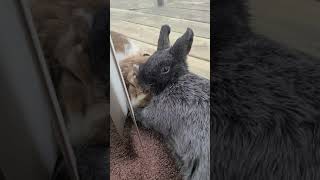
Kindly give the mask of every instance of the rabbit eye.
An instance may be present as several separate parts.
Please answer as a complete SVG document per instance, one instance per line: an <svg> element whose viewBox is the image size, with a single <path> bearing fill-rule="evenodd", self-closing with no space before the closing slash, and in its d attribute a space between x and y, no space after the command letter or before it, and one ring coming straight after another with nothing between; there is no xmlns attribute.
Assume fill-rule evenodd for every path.
<svg viewBox="0 0 320 180"><path fill-rule="evenodd" d="M163 67L161 69L161 73L164 74L168 73L170 71L170 67L168 66Z"/></svg>

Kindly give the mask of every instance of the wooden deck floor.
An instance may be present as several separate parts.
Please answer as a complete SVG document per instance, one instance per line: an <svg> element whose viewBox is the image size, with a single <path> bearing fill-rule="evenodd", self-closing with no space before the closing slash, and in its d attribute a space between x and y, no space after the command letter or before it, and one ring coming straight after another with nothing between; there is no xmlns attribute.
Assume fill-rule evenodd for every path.
<svg viewBox="0 0 320 180"><path fill-rule="evenodd" d="M189 27L193 29L195 35L193 45L188 60L189 67L192 72L205 77L209 79L210 73L210 0L187 0L183 1L179 0L164 0L165 2L164 7L157 7L157 0L137 0L133 1L129 0L110 0L111 10L111 30L125 35L129 38L141 48L155 50L161 25L167 24L171 26L170 40L173 42L185 32L187 27Z"/></svg>

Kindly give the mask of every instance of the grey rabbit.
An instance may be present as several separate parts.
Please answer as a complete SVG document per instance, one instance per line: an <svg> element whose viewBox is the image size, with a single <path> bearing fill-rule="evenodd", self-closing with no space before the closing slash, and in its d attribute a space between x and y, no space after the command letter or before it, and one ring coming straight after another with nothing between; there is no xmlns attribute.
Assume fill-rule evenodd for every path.
<svg viewBox="0 0 320 180"><path fill-rule="evenodd" d="M210 160L209 155L210 141L209 137L210 131L210 87L209 80L198 76L188 71L188 67L186 62L188 54L191 48L194 34L190 27L170 48L170 42L169 40L170 28L167 24L161 27L158 43L157 51L148 59L146 63L140 66L137 78L139 83L142 87L150 90L153 96L149 104L144 108L136 108L135 113L137 121L147 128L151 128L163 135L167 142L169 147L173 151L181 170L181 174L184 180L209 180L210 172L209 166Z"/></svg>

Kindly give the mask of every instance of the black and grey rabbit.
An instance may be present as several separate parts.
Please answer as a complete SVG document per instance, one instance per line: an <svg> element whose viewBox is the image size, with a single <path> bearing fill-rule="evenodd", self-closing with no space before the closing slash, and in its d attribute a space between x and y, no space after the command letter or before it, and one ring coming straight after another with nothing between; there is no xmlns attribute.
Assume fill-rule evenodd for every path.
<svg viewBox="0 0 320 180"><path fill-rule="evenodd" d="M147 62L139 67L138 80L142 87L148 89L152 92L153 96L150 103L145 108L135 109L136 119L144 126L155 130L162 134L167 141L169 146L177 157L178 163L181 168L181 174L185 180L209 180L210 171L209 168L209 155L210 109L210 99L209 101L210 85L209 80L198 76L189 72L186 60L192 45L194 33L190 28L170 47L170 43L169 39L170 29L169 25L162 25L160 32L157 51L149 58Z"/></svg>
<svg viewBox="0 0 320 180"><path fill-rule="evenodd" d="M291 49L271 39L252 31L250 24L251 20L246 0L215 0L213 15L213 57L211 73L211 126L210 130L211 138L211 166L212 170L210 174L212 179L227 180L233 179L242 180L274 180L287 179L316 180L320 178L320 60L297 50Z"/></svg>

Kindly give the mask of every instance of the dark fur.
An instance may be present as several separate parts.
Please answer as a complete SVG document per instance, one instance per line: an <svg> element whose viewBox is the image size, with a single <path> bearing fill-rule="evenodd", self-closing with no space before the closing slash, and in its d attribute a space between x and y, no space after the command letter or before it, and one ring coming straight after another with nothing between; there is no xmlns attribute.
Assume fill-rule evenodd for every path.
<svg viewBox="0 0 320 180"><path fill-rule="evenodd" d="M211 112L211 179L227 180L232 179L242 180L281 179L299 180L304 179L320 179L320 151L319 146L320 96L320 60L295 50L289 49L282 45L252 32L248 26L248 10L243 0L215 0L213 14L213 42L214 48L211 75L211 93L212 97Z"/></svg>
<svg viewBox="0 0 320 180"><path fill-rule="evenodd" d="M193 39L193 30L187 29L186 33L176 41L174 45L170 48L169 41L169 36L170 30L169 26L165 25L161 29L157 51L149 57L148 61L139 67L138 81L143 87L150 88L154 95L148 105L143 109L136 109L135 113L137 118L145 127L154 129L162 134L167 140L169 146L175 154L177 159L181 166L181 174L185 180L209 180L209 108L210 104L209 99L209 80L200 77L189 72L186 63L187 55L190 51ZM168 73L162 73L164 67L170 68Z"/></svg>

